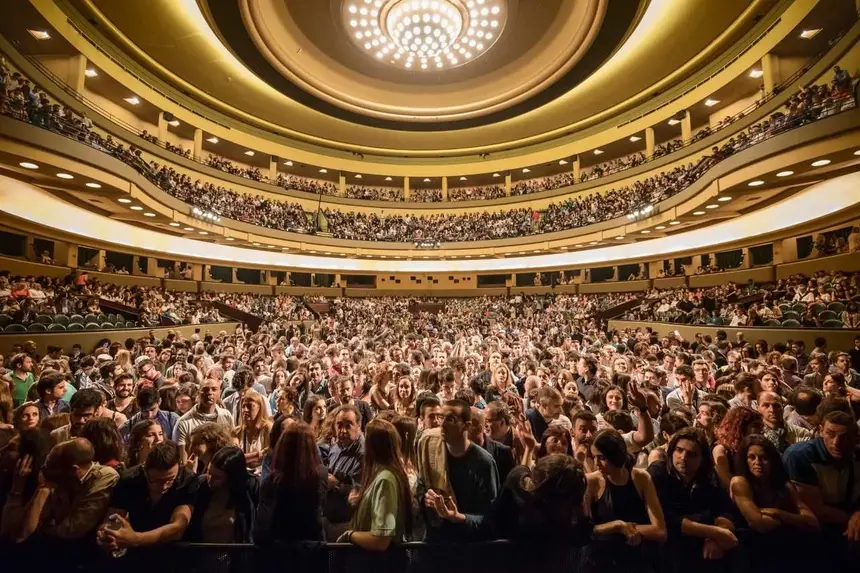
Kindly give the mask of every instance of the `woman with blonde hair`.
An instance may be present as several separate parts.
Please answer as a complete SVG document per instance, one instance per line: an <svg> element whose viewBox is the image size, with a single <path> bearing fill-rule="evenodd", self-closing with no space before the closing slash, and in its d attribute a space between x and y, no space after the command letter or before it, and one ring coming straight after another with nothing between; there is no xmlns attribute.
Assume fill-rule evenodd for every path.
<svg viewBox="0 0 860 573"><path fill-rule="evenodd" d="M135 370L130 352L125 349L119 349L116 354L114 360L117 366L121 368L126 373L134 374Z"/></svg>
<svg viewBox="0 0 860 573"><path fill-rule="evenodd" d="M272 423L266 409L264 398L256 391L248 390L242 398L240 408L241 413L239 426L233 432L234 443L241 448L245 455L248 468L255 473L260 473L263 458L269 449L269 437Z"/></svg>

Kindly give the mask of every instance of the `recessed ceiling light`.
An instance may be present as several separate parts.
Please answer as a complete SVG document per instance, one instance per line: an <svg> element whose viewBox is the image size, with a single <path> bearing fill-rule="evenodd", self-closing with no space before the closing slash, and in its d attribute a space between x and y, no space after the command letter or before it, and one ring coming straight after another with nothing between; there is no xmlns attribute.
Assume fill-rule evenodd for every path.
<svg viewBox="0 0 860 573"><path fill-rule="evenodd" d="M706 209L715 209L719 207L719 205L715 204L708 204L710 205L706 205Z"/></svg>
<svg viewBox="0 0 860 573"><path fill-rule="evenodd" d="M392 177L389 176L385 178L385 181L392 181Z"/></svg>
<svg viewBox="0 0 860 573"><path fill-rule="evenodd" d="M144 207L140 206L134 205L130 207L131 210L138 211L142 211Z"/></svg>
<svg viewBox="0 0 860 573"><path fill-rule="evenodd" d="M36 164L31 162L20 162L19 165L24 168L34 170L39 168L40 167Z"/></svg>
<svg viewBox="0 0 860 573"><path fill-rule="evenodd" d="M776 174L777 177L786 177L794 174L794 171L789 170L785 170L777 173Z"/></svg>
<svg viewBox="0 0 860 573"><path fill-rule="evenodd" d="M293 166L293 162L289 160L288 160L283 163L287 166Z"/></svg>
<svg viewBox="0 0 860 573"><path fill-rule="evenodd" d="M589 245L596 245L599 243L596 241L592 241L594 242L590 242Z"/></svg>
<svg viewBox="0 0 860 573"><path fill-rule="evenodd" d="M616 236L615 239L618 240L622 240L626 237L623 235L619 235L621 236Z"/></svg>
<svg viewBox="0 0 860 573"><path fill-rule="evenodd" d="M762 180L755 180L748 183L748 186L753 187L764 185L765 182Z"/></svg>
<svg viewBox="0 0 860 573"><path fill-rule="evenodd" d="M711 107L717 105L719 102L719 100L711 99L713 98L708 98L704 103L706 106Z"/></svg>
<svg viewBox="0 0 860 573"><path fill-rule="evenodd" d="M28 29L29 34L37 40L47 40L51 38L49 32L45 30L36 30Z"/></svg>
<svg viewBox="0 0 860 573"><path fill-rule="evenodd" d="M763 76L763 71L759 69L754 69L750 71L749 76L749 77L754 78L759 78Z"/></svg>
<svg viewBox="0 0 860 573"><path fill-rule="evenodd" d="M178 127L180 124L179 120L174 119L166 123L169 125L173 127Z"/></svg>
<svg viewBox="0 0 860 573"><path fill-rule="evenodd" d="M205 140L211 143L214 144L220 143L218 142L220 141L217 136L213 136L208 138Z"/></svg>
<svg viewBox="0 0 860 573"><path fill-rule="evenodd" d="M728 196L722 196L718 198L717 201L722 202L728 202L732 200L732 197Z"/></svg>
<svg viewBox="0 0 860 573"><path fill-rule="evenodd" d="M91 68L87 68L85 72L85 76L89 78L92 78L98 76L98 72L95 69Z"/></svg>
<svg viewBox="0 0 860 573"><path fill-rule="evenodd" d="M461 181L465 181L468 179L464 176L462 176L458 179Z"/></svg>
<svg viewBox="0 0 860 573"><path fill-rule="evenodd" d="M667 121L670 126L674 126L677 125L682 122L681 121L677 119L673 118Z"/></svg>
<svg viewBox="0 0 860 573"><path fill-rule="evenodd" d="M118 202L124 204L128 204L132 203L132 200L127 198L120 198L119 197Z"/></svg>
<svg viewBox="0 0 860 573"><path fill-rule="evenodd" d="M260 246L260 243L258 242L252 242L252 246Z"/></svg>
<svg viewBox="0 0 860 573"><path fill-rule="evenodd" d="M266 245L267 248L273 249L276 247L273 245Z"/></svg>
<svg viewBox="0 0 860 573"><path fill-rule="evenodd" d="M660 225L655 227L656 230L662 230L666 229L666 226L662 225Z"/></svg>
<svg viewBox="0 0 860 573"><path fill-rule="evenodd" d="M494 172L493 177L500 177L500 174L499 173L495 173Z"/></svg>
<svg viewBox="0 0 860 573"><path fill-rule="evenodd" d="M254 156L255 154L256 153L252 150L247 150L243 153L247 156Z"/></svg>
<svg viewBox="0 0 860 573"><path fill-rule="evenodd" d="M675 226L680 224L680 221L672 221L668 223L671 226Z"/></svg>
<svg viewBox="0 0 860 573"><path fill-rule="evenodd" d="M604 153L604 151L600 149L595 149L593 153L596 155L599 155Z"/></svg>
<svg viewBox="0 0 860 573"><path fill-rule="evenodd" d="M562 159L558 162L560 165L564 165L568 164L568 161L566 159Z"/></svg>
<svg viewBox="0 0 860 573"><path fill-rule="evenodd" d="M191 227L184 227L183 230L188 231L192 231L195 229Z"/></svg>
<svg viewBox="0 0 860 573"><path fill-rule="evenodd" d="M856 150L853 154L856 156L860 156L860 149Z"/></svg>
<svg viewBox="0 0 860 573"><path fill-rule="evenodd" d="M151 212L148 212L144 213L144 216L149 217L155 217L156 215L155 213Z"/></svg>
<svg viewBox="0 0 860 573"><path fill-rule="evenodd" d="M642 229L641 234L649 234L650 232L650 230L643 230Z"/></svg>
<svg viewBox="0 0 860 573"><path fill-rule="evenodd" d="M137 105L141 102L137 96L131 96L123 99L125 101L131 105Z"/></svg>
<svg viewBox="0 0 860 573"><path fill-rule="evenodd" d="M98 189L102 187L101 184L93 182L89 182L84 185L87 187L95 189Z"/></svg>
<svg viewBox="0 0 860 573"><path fill-rule="evenodd" d="M637 142L641 140L641 137L637 136L633 135L635 136L631 136L629 139L630 142Z"/></svg>
<svg viewBox="0 0 860 573"><path fill-rule="evenodd" d="M831 160L826 159L822 159L816 161L811 164L811 166L816 167L820 167L825 166L831 163Z"/></svg>
<svg viewBox="0 0 860 573"><path fill-rule="evenodd" d="M819 34L823 30L820 28L815 29L806 29L801 32L800 37L808 40L813 38Z"/></svg>
<svg viewBox="0 0 860 573"><path fill-rule="evenodd" d="M705 213L705 211L695 211L694 210L693 215L698 216L704 215Z"/></svg>
<svg viewBox="0 0 860 573"><path fill-rule="evenodd" d="M430 182L430 178L426 178L422 181L426 182Z"/></svg>
<svg viewBox="0 0 860 573"><path fill-rule="evenodd" d="M203 230L197 232L201 235L206 235L210 234L206 231L201 231Z"/></svg>
<svg viewBox="0 0 860 573"><path fill-rule="evenodd" d="M522 172L525 173L529 173L530 171L530 169L529 168L526 168L522 169Z"/></svg>
<svg viewBox="0 0 860 573"><path fill-rule="evenodd" d="M57 177L62 179L69 180L74 179L73 175L67 173L61 172L62 173L57 173Z"/></svg>
<svg viewBox="0 0 860 573"><path fill-rule="evenodd" d="M319 168L319 173L326 173L329 171L325 168L321 168L320 170Z"/></svg>
<svg viewBox="0 0 860 573"><path fill-rule="evenodd" d="M170 221L169 226L174 227L180 227L180 223L176 222L171 222Z"/></svg>
<svg viewBox="0 0 860 573"><path fill-rule="evenodd" d="M355 174L355 178L358 179L362 179L362 175L360 174Z"/></svg>
<svg viewBox="0 0 860 573"><path fill-rule="evenodd" d="M231 237L226 237L225 240L228 241L235 241L235 238Z"/></svg>
<svg viewBox="0 0 860 573"><path fill-rule="evenodd" d="M575 244L574 247L581 247L584 245L580 243L581 244Z"/></svg>

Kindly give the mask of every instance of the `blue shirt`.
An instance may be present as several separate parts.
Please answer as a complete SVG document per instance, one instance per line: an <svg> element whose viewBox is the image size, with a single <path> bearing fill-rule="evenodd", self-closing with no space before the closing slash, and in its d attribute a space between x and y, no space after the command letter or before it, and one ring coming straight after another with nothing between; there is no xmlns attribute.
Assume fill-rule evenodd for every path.
<svg viewBox="0 0 860 573"><path fill-rule="evenodd" d="M359 487L361 479L362 460L364 452L364 437L362 433L358 439L348 446L344 447L337 443L331 446L326 464L329 474L334 476L341 483L336 489L330 490L326 498L325 509L325 516L331 523L342 523L350 520L351 510L348 504L348 496L351 490Z"/></svg>
<svg viewBox="0 0 860 573"><path fill-rule="evenodd" d="M828 506L839 508L850 513L860 509L860 450L856 450L850 460L837 460L832 457L825 447L823 438L819 437L809 441L795 443L786 449L783 459L791 480L801 484L818 487L823 501Z"/></svg>
<svg viewBox="0 0 860 573"><path fill-rule="evenodd" d="M154 419L161 427L166 440L173 436L174 429L179 420L179 416L174 412L170 412L159 410ZM125 441L128 442L131 430L137 422L147 419L143 417L140 411L126 421L119 429L120 433Z"/></svg>

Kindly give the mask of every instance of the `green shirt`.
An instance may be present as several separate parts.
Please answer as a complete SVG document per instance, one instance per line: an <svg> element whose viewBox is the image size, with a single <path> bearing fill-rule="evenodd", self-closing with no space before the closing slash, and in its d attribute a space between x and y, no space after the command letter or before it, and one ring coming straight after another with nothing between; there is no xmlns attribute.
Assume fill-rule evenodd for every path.
<svg viewBox="0 0 860 573"><path fill-rule="evenodd" d="M366 531L377 537L392 537L396 540L402 540L405 530L405 521L400 506L400 496L397 477L390 471L384 469L378 472L369 486L362 496L357 511L353 517L352 528L357 531Z"/></svg>
<svg viewBox="0 0 860 573"><path fill-rule="evenodd" d="M26 377L27 378L22 379L16 376L14 372L9 375L13 386L13 402L16 407L26 401L28 392L31 386L35 383L35 379L33 373L29 372Z"/></svg>

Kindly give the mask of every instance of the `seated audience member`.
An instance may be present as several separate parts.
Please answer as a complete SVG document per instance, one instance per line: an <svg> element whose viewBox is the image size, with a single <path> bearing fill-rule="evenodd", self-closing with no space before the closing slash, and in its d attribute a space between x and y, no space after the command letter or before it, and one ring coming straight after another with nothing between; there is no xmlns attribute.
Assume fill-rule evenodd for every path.
<svg viewBox="0 0 860 573"><path fill-rule="evenodd" d="M800 441L804 441L812 438L813 432L791 424L787 422L784 415L783 402L780 396L772 392L761 392L758 397L757 411L762 415L763 427L763 435L773 443L781 454L789 446Z"/></svg>
<svg viewBox="0 0 860 573"><path fill-rule="evenodd" d="M784 460L790 478L797 488L800 500L809 507L821 525L823 536L823 551L839 565L856 564L857 552L860 548L860 452L858 448L858 426L852 414L839 408L823 414L819 436L811 440L794 444L785 451Z"/></svg>
<svg viewBox="0 0 860 573"><path fill-rule="evenodd" d="M208 423L213 423L221 425L228 432L232 430L233 424L233 418L230 411L218 406L218 398L220 391L220 384L217 380L207 379L201 384L197 398L197 403L177 421L174 431L173 440L180 448L181 457L184 464L188 458L191 442L189 438L196 428Z"/></svg>
<svg viewBox="0 0 860 573"><path fill-rule="evenodd" d="M467 539L476 535L499 490L498 473L495 462L490 454L469 440L468 429L471 419L471 407L461 400L452 400L445 403L443 410L444 420L438 433L434 430L426 430L419 443L419 475L416 495L427 525L427 541L450 541ZM441 477L436 472L442 468L437 467L433 470L422 461L422 450L432 447L435 451L431 453L436 459L443 458L444 473Z"/></svg>
<svg viewBox="0 0 860 573"><path fill-rule="evenodd" d="M822 393L814 388L807 386L798 386L792 393L789 400L792 407L790 411L786 407L786 414L785 418L787 424L813 432L817 429L819 424L816 414L818 408L822 401Z"/></svg>
<svg viewBox="0 0 860 573"><path fill-rule="evenodd" d="M137 570L150 570L150 554L142 550L180 540L184 535L191 519L199 486L197 476L181 467L178 447L174 442L166 441L153 446L142 465L133 467L122 474L112 493L109 505L108 520L99 528L98 543L108 551L129 550L125 557L117 562Z"/></svg>
<svg viewBox="0 0 860 573"><path fill-rule="evenodd" d="M735 465L738 469L738 475L732 478L730 485L730 495L741 515L752 531L745 544L753 569L779 572L788 571L806 571L812 562L808 557L814 546L816 537L812 535L820 530L817 518L800 498L795 486L791 483L779 452L771 440L759 435L752 435L745 438L738 450Z"/></svg>
<svg viewBox="0 0 860 573"><path fill-rule="evenodd" d="M360 488L365 437L361 430L361 422L359 410L353 406L338 406L333 414L336 442L330 448L327 465L328 471L327 483L328 493L326 497L325 514L327 522L327 538L336 539L347 529L352 515L353 506L349 502L349 497Z"/></svg>
<svg viewBox="0 0 860 573"><path fill-rule="evenodd" d="M715 471L722 486L727 491L732 477L737 474L734 465L737 449L744 438L752 434L760 434L765 430L761 414L747 407L737 407L729 410L727 414L715 431L716 442L712 453Z"/></svg>
<svg viewBox="0 0 860 573"><path fill-rule="evenodd" d="M667 447L667 459L653 464L648 468L664 512L668 535L664 565L666 570L676 573L704 570L730 570L729 556L738 543L732 518L732 506L727 494L718 481L709 452L709 446L703 434L694 428L685 428L674 434Z"/></svg>

